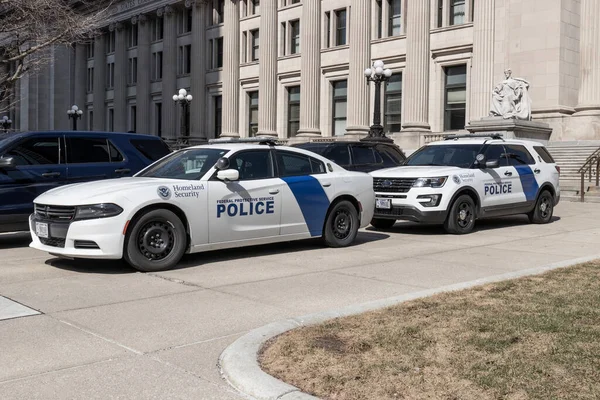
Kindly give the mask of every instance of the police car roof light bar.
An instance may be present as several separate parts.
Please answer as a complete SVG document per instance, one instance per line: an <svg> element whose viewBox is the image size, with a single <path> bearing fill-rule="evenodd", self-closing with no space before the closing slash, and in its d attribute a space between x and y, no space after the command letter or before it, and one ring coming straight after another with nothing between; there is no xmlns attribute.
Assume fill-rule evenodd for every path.
<svg viewBox="0 0 600 400"><path fill-rule="evenodd" d="M487 138L496 140L497 139L505 141L504 140L503 135L500 133L492 133L490 134L470 134L454 135L450 135L446 136L445 140L454 140L464 138Z"/></svg>
<svg viewBox="0 0 600 400"><path fill-rule="evenodd" d="M245 143L249 143L268 144L269 146L273 146L277 145L277 138L269 137L253 137L249 138L227 138L211 139L207 142L210 144L224 144Z"/></svg>

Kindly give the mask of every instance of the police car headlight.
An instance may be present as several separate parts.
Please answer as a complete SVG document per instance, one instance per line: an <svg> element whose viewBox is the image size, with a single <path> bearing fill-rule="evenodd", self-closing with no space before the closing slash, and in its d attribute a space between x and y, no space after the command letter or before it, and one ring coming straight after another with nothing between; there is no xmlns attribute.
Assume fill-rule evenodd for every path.
<svg viewBox="0 0 600 400"><path fill-rule="evenodd" d="M74 220L81 220L101 218L105 218L117 216L123 212L122 208L115 204L107 203L99 204L80 206L76 207L76 212Z"/></svg>
<svg viewBox="0 0 600 400"><path fill-rule="evenodd" d="M445 177L423 178L418 178L413 185L413 187L417 187L422 188L424 187L439 188L443 187L448 178L447 176Z"/></svg>
<svg viewBox="0 0 600 400"><path fill-rule="evenodd" d="M417 200L422 206L427 207L436 207L439 205L442 195L440 194L435 194L431 195L421 195L417 197Z"/></svg>

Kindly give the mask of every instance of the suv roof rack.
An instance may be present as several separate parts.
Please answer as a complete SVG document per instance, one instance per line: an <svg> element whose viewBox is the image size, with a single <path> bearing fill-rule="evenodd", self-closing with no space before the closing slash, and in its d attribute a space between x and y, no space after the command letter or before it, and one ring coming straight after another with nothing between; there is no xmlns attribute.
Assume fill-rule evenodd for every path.
<svg viewBox="0 0 600 400"><path fill-rule="evenodd" d="M239 138L235 138L227 138L211 139L207 142L210 144L229 144L246 143L250 143L267 144L270 146L274 146L278 144L278 138L270 137L261 137Z"/></svg>
<svg viewBox="0 0 600 400"><path fill-rule="evenodd" d="M488 134L467 134L453 135L449 135L445 137L445 140L454 140L464 138L487 138L496 140L499 139L504 141L503 135L500 133L492 133Z"/></svg>

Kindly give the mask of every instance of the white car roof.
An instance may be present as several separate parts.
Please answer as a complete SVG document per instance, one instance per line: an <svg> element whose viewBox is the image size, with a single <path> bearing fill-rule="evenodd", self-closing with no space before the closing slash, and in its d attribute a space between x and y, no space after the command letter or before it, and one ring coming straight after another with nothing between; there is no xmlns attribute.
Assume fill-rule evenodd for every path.
<svg viewBox="0 0 600 400"><path fill-rule="evenodd" d="M543 146L543 144L539 142L535 141L518 139L496 139L481 137L475 137L473 138L461 138L444 140L428 143L428 145L450 145L459 143L462 144L481 144L479 145L495 143L496 144L514 144L534 146Z"/></svg>

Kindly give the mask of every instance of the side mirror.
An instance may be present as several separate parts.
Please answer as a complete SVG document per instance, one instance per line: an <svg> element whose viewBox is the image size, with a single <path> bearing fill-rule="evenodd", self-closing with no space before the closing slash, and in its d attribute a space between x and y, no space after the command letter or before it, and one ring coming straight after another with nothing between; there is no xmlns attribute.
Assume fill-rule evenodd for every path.
<svg viewBox="0 0 600 400"><path fill-rule="evenodd" d="M226 170L221 170L217 172L217 178L221 180L226 182L239 180L239 171L234 169L224 169Z"/></svg>
<svg viewBox="0 0 600 400"><path fill-rule="evenodd" d="M488 160L490 161L486 161L485 166L486 169L494 169L499 167L499 161L497 160Z"/></svg>
<svg viewBox="0 0 600 400"><path fill-rule="evenodd" d="M220 157L222 158L219 158L216 164L216 169L219 170L219 171L228 169L230 164L229 159L224 157Z"/></svg>
<svg viewBox="0 0 600 400"><path fill-rule="evenodd" d="M13 157L5 157L1 158L0 159L0 168L14 168L15 166L15 162Z"/></svg>

